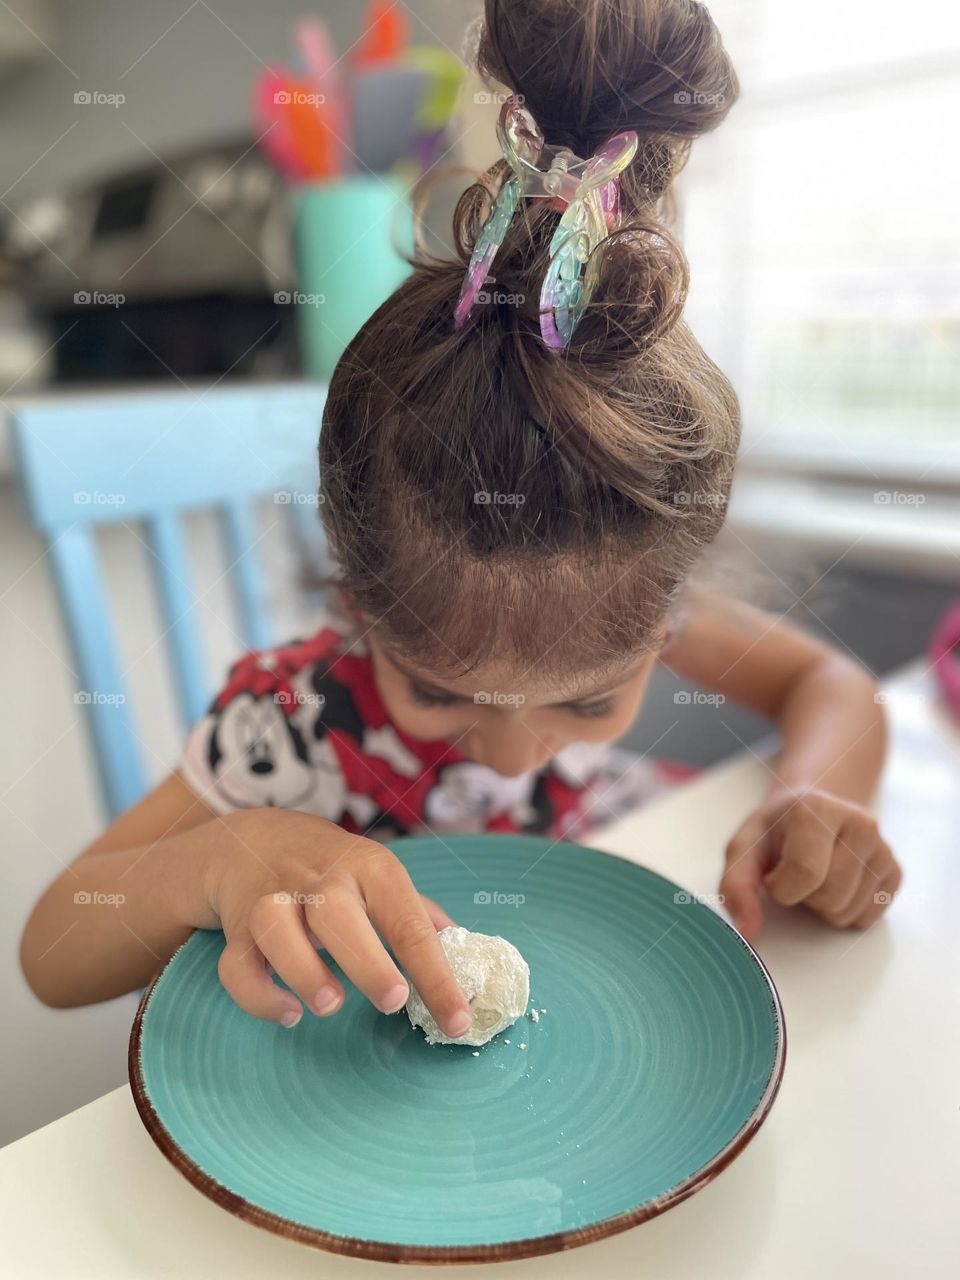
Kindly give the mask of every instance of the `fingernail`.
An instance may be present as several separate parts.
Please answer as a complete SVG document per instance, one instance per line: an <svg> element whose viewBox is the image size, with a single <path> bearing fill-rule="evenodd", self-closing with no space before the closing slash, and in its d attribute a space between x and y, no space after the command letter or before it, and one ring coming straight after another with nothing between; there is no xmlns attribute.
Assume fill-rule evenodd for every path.
<svg viewBox="0 0 960 1280"><path fill-rule="evenodd" d="M409 989L405 983L399 983L392 987L378 1003L378 1008L385 1013L393 1013L398 1011L406 1002L409 996Z"/></svg>
<svg viewBox="0 0 960 1280"><path fill-rule="evenodd" d="M325 1015L333 1012L338 1005L340 1000L339 992L331 987L324 987L313 997L312 1006L317 1015Z"/></svg>
<svg viewBox="0 0 960 1280"><path fill-rule="evenodd" d="M458 1037L464 1035L470 1028L472 1024L472 1016L468 1011L463 1010L453 1015L448 1019L447 1026L447 1034L452 1037Z"/></svg>
<svg viewBox="0 0 960 1280"><path fill-rule="evenodd" d="M280 1024L285 1028L289 1029L297 1025L301 1019L302 1015L302 1008L295 1011L291 1009L285 1012L280 1019Z"/></svg>

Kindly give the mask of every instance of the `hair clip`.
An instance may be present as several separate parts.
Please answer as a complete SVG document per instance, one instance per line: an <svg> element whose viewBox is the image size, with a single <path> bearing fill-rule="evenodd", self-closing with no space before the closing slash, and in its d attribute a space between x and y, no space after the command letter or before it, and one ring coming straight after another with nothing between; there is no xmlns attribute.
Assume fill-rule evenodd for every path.
<svg viewBox="0 0 960 1280"><path fill-rule="evenodd" d="M550 245L550 260L540 294L540 330L546 345L558 350L568 344L587 306L599 276L599 263L593 250L620 224L619 176L636 154L638 140L635 131L622 132L607 140L594 156L584 161L567 148L547 145L532 116L514 95L503 104L497 126L498 139L513 174L502 187L476 241L454 314L454 328L460 330L471 311L522 197L558 200L565 208Z"/></svg>

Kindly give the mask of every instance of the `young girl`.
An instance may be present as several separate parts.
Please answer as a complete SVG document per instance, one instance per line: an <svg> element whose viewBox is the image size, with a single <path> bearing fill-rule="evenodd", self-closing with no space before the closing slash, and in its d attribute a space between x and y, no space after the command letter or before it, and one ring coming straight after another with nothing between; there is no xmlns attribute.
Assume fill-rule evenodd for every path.
<svg viewBox="0 0 960 1280"><path fill-rule="evenodd" d="M332 379L319 442L323 511L351 624L299 644L242 659L189 742L180 769L115 823L50 886L35 908L22 941L23 970L38 997L57 1008L101 1000L141 987L195 928L224 930L220 979L246 1012L290 1028L304 1015L336 1015L345 993L317 946L386 1014L403 1006L412 979L448 1036L462 1035L471 1018L435 933L450 920L422 896L382 839L404 831L518 830L577 836L605 808L602 751L635 722L655 662L778 720L783 744L764 800L729 841L720 889L736 925L750 938L762 925L762 892L781 904L806 906L835 926L869 927L900 884L900 870L866 808L883 762L884 729L871 677L855 663L769 615L680 591L722 524L740 428L736 395L681 319L687 284L685 258L661 220L666 195L693 137L719 124L737 97L736 77L706 8L692 0L487 0L477 59L483 73L515 94L512 169L502 160L462 199L455 218L458 261L423 261L350 343ZM600 171L633 145L627 168L602 187L603 238L585 275L553 240L565 211L587 209L574 175ZM519 169L550 198L496 199ZM477 238L493 280L463 274ZM119 905L98 911L74 900L77 893L118 895ZM578 324L576 290L600 273Z"/></svg>

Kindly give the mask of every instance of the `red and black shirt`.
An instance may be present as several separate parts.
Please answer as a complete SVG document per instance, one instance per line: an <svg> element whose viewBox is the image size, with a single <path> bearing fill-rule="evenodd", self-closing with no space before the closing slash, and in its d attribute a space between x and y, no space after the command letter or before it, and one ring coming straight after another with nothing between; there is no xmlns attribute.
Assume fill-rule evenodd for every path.
<svg viewBox="0 0 960 1280"><path fill-rule="evenodd" d="M575 840L689 775L684 767L643 759L608 745L574 743L561 751L542 769L511 779L471 761L448 742L414 740L391 721L379 696L368 651L363 642L329 627L310 639L247 655L232 667L227 683L191 734L179 769L190 787L217 813L266 805L295 809L327 818L346 829L383 838L412 833L528 832Z"/></svg>

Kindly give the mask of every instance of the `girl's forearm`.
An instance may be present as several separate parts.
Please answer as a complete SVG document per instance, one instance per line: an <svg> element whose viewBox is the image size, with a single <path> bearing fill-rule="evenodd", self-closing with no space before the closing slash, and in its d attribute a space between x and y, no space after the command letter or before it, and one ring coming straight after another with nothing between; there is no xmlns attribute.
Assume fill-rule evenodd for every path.
<svg viewBox="0 0 960 1280"><path fill-rule="evenodd" d="M782 748L773 767L776 777L770 789L775 793L815 787L861 804L870 802L881 772L886 750L886 725L882 707L877 698L877 684L867 671L841 655L831 654L811 666L793 683L782 702L777 716L782 736Z"/></svg>
<svg viewBox="0 0 960 1280"><path fill-rule="evenodd" d="M210 906L205 879L214 849L231 839L229 822L211 821L155 844L127 850L87 854L65 870L44 893L30 917L21 942L21 967L34 994L47 1005L64 1008L105 1000L144 986L196 927L217 928L217 919Z"/></svg>

